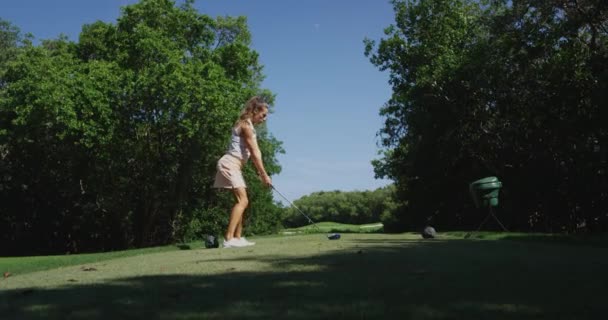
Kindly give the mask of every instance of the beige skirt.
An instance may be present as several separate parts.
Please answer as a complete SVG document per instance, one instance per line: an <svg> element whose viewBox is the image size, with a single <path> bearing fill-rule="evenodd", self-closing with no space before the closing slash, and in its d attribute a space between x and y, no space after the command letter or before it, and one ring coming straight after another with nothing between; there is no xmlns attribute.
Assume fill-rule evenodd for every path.
<svg viewBox="0 0 608 320"><path fill-rule="evenodd" d="M247 188L242 173L243 161L231 155L225 155L219 159L216 168L217 170L213 187L216 188L225 188L229 189L242 188Z"/></svg>

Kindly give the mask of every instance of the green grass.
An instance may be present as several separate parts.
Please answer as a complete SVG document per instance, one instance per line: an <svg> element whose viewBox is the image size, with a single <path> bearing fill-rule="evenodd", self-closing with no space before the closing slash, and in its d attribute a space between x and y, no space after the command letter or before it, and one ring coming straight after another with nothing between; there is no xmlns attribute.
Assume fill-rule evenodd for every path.
<svg viewBox="0 0 608 320"><path fill-rule="evenodd" d="M101 253L66 255L40 256L24 257L0 257L0 273L9 272L14 275L47 270L60 267L92 263L118 258L157 252L174 251L197 245L203 242L197 242L178 246L174 245L159 247ZM316 224L317 228L310 225L299 228L287 229L283 232L287 234L300 233L316 233L320 232L325 233L335 232L344 233L358 233L377 232L381 231L383 227L381 223L363 224L364 225L345 224L330 222L321 222Z"/></svg>
<svg viewBox="0 0 608 320"><path fill-rule="evenodd" d="M177 245L128 250L100 253L65 255L39 256L23 257L0 257L0 273L8 272L14 275L24 274L39 271L48 270L61 267L99 262L119 258L159 252L174 251L189 247L191 244L175 246Z"/></svg>
<svg viewBox="0 0 608 320"><path fill-rule="evenodd" d="M306 225L302 227L285 229L282 233L287 234L314 233L322 232L320 233L373 233L382 232L383 226L381 222L375 223L358 225L352 224L347 224L332 222L316 222L318 223Z"/></svg>
<svg viewBox="0 0 608 320"><path fill-rule="evenodd" d="M203 242L197 242L178 246L174 245L159 247L90 254L63 255L45 256L21 257L0 257L0 273L9 272L14 275L47 270L60 267L92 263L118 258L157 252L174 251L197 245ZM376 223L359 225L330 222L321 222L316 224L316 229L313 225L309 225L299 228L287 229L283 232L287 234L300 233L332 233L336 232L343 233L358 233L377 232L382 231L383 227L381 223Z"/></svg>
<svg viewBox="0 0 608 320"><path fill-rule="evenodd" d="M235 249L209 249L193 246L191 250L170 250L126 256L43 271L20 274L0 280L0 319L229 319L233 318L264 319L284 318L297 319L366 319L370 318L433 319L602 319L608 311L604 296L608 283L608 249L591 243L551 241L520 234L500 233L476 233L470 239L463 239L463 233L441 233L438 239L424 240L417 234L344 233L340 240L330 241L322 234L305 234L251 238L257 246Z"/></svg>

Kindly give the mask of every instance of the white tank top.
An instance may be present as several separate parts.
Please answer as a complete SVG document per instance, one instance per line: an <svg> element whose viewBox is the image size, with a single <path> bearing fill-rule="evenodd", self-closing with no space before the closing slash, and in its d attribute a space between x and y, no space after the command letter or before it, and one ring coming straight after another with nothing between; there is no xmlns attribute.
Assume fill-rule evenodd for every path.
<svg viewBox="0 0 608 320"><path fill-rule="evenodd" d="M246 141L241 137L241 126L245 124L242 124L235 127L232 131L231 142L228 148L227 154L235 157L245 162L249 159L250 155L250 151L247 147ZM251 127L253 131L254 139L257 139L256 132L251 121L247 118L246 123Z"/></svg>

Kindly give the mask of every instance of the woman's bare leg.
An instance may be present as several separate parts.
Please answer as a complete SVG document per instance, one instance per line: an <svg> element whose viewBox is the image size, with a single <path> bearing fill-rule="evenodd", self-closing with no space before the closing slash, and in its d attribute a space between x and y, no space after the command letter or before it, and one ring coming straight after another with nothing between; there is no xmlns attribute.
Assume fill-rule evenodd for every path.
<svg viewBox="0 0 608 320"><path fill-rule="evenodd" d="M245 216L244 211L239 222L237 225L234 235L234 237L239 238L241 238L243 228L244 214Z"/></svg>
<svg viewBox="0 0 608 320"><path fill-rule="evenodd" d="M228 227L225 234L225 238L227 241L238 235L239 238L242 231L242 227L243 216L244 212L248 205L248 200L247 193L245 188L237 188L233 190L236 200L236 202L232 209L231 213Z"/></svg>

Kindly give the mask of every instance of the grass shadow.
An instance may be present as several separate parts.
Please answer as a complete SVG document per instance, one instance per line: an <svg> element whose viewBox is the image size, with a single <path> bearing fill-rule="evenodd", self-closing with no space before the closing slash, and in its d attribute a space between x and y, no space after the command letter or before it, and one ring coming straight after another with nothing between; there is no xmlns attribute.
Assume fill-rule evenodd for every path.
<svg viewBox="0 0 608 320"><path fill-rule="evenodd" d="M589 247L608 248L608 234L582 234L578 235L564 234L518 234L514 235L507 235L500 240L505 240L540 243L562 245L584 246Z"/></svg>
<svg viewBox="0 0 608 320"><path fill-rule="evenodd" d="M446 233L452 238L464 238L474 240L502 240L523 242L545 244L569 245L604 248L608 248L608 234L604 233L584 234L546 233L505 232L477 231L466 232L462 231L451 231Z"/></svg>
<svg viewBox="0 0 608 320"><path fill-rule="evenodd" d="M390 242L369 238L346 240L346 249L312 256L259 255L224 257L216 261L204 260L190 262L204 268L210 264L227 266L222 273L214 275L155 275L114 279L101 284L71 283L52 289L33 288L14 290L3 290L0 294L0 314L2 319L227 319L235 318L258 319L288 318L295 319L325 319L330 318L351 319L396 317L414 319L598 319L608 311L602 295L608 283L606 250L591 247L584 251L556 246L548 249L527 251L521 243L496 241L442 240L423 241L394 239ZM240 271L238 263L248 259L271 265L272 272Z"/></svg>

